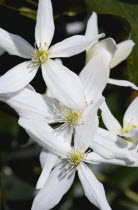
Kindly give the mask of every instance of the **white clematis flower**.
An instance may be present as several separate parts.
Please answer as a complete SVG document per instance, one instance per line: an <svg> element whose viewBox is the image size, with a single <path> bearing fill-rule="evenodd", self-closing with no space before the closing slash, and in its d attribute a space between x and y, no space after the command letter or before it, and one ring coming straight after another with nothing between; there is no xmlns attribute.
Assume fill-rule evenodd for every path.
<svg viewBox="0 0 138 210"><path fill-rule="evenodd" d="M78 175L80 180L82 184L86 195L90 202L94 204L98 208L104 210L111 209L107 202L105 195L104 189L100 182L97 180L91 170L86 166L85 162L93 164L106 163L118 165L122 165L132 167L138 166L138 157L135 162L125 158L125 160L111 156L110 146L113 146L114 150L114 155L116 155L118 150L118 154L121 153L121 148L120 151L118 145L113 142L112 141L108 148L107 141L100 141L101 147L108 157L107 159L101 155L89 149L89 145L86 139L75 133L73 148L67 143L63 136L57 135L57 133L43 121L30 120L24 119L20 119L19 122L20 125L25 128L29 135L44 148L41 153L40 158L41 165L43 169L41 174L37 183L37 189L41 189L35 199L33 203L32 210L44 209L48 210L52 208L59 203L62 197L68 190L72 184L75 176L75 172L78 171ZM93 143L93 139L95 139L94 151L95 151L96 143L99 148L99 139L96 139L97 138L93 132L93 136L91 140ZM123 153L123 147L122 150Z"/></svg>
<svg viewBox="0 0 138 210"><path fill-rule="evenodd" d="M43 170L37 184L37 188L43 188L39 192L35 199L33 203L32 210L37 210L39 209L44 210L48 210L52 208L58 204L64 194L68 191L72 184L75 176L75 172L78 171L78 175L84 189L86 195L90 202L94 204L98 208L102 210L111 210L111 209L106 199L105 192L103 186L96 178L92 172L84 162L90 162L96 164L98 163L92 161L89 157L90 151L87 151L88 147L87 141L83 140L77 133L75 136L75 144L73 149L67 144L62 136L56 136L56 134L46 123L38 121L31 121L23 119L19 119L19 124L27 130L28 134L42 146L50 152L43 150L40 157Z"/></svg>
<svg viewBox="0 0 138 210"><path fill-rule="evenodd" d="M30 61L26 61L16 66L10 70L0 78L0 93L5 93L14 92L19 90L25 87L35 76L40 65L42 69L42 74L47 86L51 86L54 82L54 77L56 80L69 80L70 82L70 77L75 77L74 72L68 72L64 66L56 64L51 58L62 57L67 57L75 55L84 51L93 40L97 39L97 37L93 38L89 40L84 36L79 35L73 36L62 41L56 44L49 48L54 34L54 25L52 5L50 0L40 0L38 7L36 25L35 30L36 50L25 40L19 36L10 33L0 28L0 48L6 51L10 54L19 56L24 58L31 59ZM65 82L64 87L65 89L68 88L68 81L67 82L67 86ZM60 85L63 89L62 83ZM103 34L98 37L100 38Z"/></svg>
<svg viewBox="0 0 138 210"><path fill-rule="evenodd" d="M132 40L127 40L122 42L118 44L117 45L117 49L114 55L114 56L111 61L110 65L110 69L111 69L116 66L127 58L130 54L135 44ZM86 33L85 34L88 39L89 39L98 35L98 30L97 15L94 11L88 21L86 29ZM108 83L120 86L128 87L129 86L133 88L134 89L138 90L138 87L132 83L128 81L124 80L118 80L109 78ZM98 43L98 39L96 40L90 44L86 51L86 62L87 64L96 53L95 51L95 47Z"/></svg>
<svg viewBox="0 0 138 210"><path fill-rule="evenodd" d="M55 99L44 95L43 96L27 88L12 94L2 94L1 96L2 100L8 104L17 111L20 117L24 118L33 119L33 118L42 119L49 124L54 123L63 123L57 130L65 136L67 140L72 134L74 129L82 136L86 138L87 142L91 141L93 133L95 132L98 126L97 110L103 101L102 92L106 85L109 77L109 67L110 61L116 49L116 46L113 40L109 38L103 41L100 48L100 53L94 57L84 68L80 73L79 77L76 75L72 77L70 81L68 81L68 89L62 89L67 81L63 80L57 80L57 77L53 79L53 83L50 90ZM57 62L56 60L55 65L56 66ZM53 70L57 71L56 67L55 69ZM61 82L63 86L61 88Z"/></svg>
<svg viewBox="0 0 138 210"><path fill-rule="evenodd" d="M138 146L137 148L138 140L138 96L130 105L127 110L124 116L123 122L123 126L121 126L119 122L113 116L105 102L100 107L102 111L101 115L104 123L106 127L109 131L107 131L103 129L99 129L98 134L99 140L98 145L99 143L99 148L93 149L101 155L101 151L105 148L107 151L110 147L110 150L111 154L107 157L105 152L102 154L104 157L109 158L116 158L114 157L120 158L124 160L128 160L133 162L132 166L133 164L137 165L138 163ZM100 143L102 140L108 146L104 146L103 148L100 148ZM114 148L113 144L119 147L117 153L114 149Z"/></svg>

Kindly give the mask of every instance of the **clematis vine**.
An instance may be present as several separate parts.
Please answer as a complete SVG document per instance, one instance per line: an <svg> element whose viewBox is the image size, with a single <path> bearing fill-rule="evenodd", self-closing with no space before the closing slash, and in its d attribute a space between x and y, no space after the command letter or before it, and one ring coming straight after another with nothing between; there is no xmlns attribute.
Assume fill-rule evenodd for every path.
<svg viewBox="0 0 138 210"><path fill-rule="evenodd" d="M127 160L127 161L117 158L105 158L89 148L89 143L82 137L76 132L72 143L73 147L70 146L64 138L63 136L59 135L49 126L43 121L33 121L26 119L20 118L19 123L22 127L24 127L30 136L44 148L41 153L40 157L41 165L43 169L41 174L37 183L37 189L41 189L35 199L33 203L32 210L43 209L49 210L59 203L62 197L69 189L73 182L75 176L75 172L78 172L78 175L84 189L85 194L88 199L92 203L98 208L102 210L111 209L107 202L103 186L96 178L92 172L85 163L95 164L106 163L131 166L137 167L138 163L138 159L133 165L133 162ZM119 146L115 145L114 144L115 154ZM110 147L106 152L110 157ZM93 133L92 142L95 137L95 133ZM105 142L101 142L104 148ZM96 142L94 143L98 142L98 138Z"/></svg>
<svg viewBox="0 0 138 210"><path fill-rule="evenodd" d="M120 125L120 124L115 118L110 111L106 103L104 102L101 106L102 113L101 113L103 121L108 131L104 129L99 128L98 130L96 139L100 139L97 141L100 147L93 147L95 151L101 155L106 158L119 158L126 161L122 161L123 164L136 165L137 167L138 161L138 149L137 145L138 139L138 115L137 117L138 109L138 96L130 105L127 110L124 116L123 121L123 126ZM111 155L107 156L105 151L107 151L110 147L110 154ZM100 141L105 142L105 146L100 145ZM115 151L114 146L115 144L118 148L118 151ZM124 162L127 161L127 163Z"/></svg>
<svg viewBox="0 0 138 210"><path fill-rule="evenodd" d="M53 129L45 123L41 121L37 122L38 121L31 121L24 119L20 119L19 124L26 129L29 135L41 145L45 148L41 154L41 159L44 166L44 171L43 171L37 184L37 188L43 188L39 192L34 201L32 206L32 210L44 209L48 210L52 208L58 204L64 194L68 191L71 186L73 182L75 177L75 173L78 172L79 178L83 186L86 196L89 200L92 203L100 209L105 210L111 209L106 199L105 192L103 186L96 178L92 172L89 168L85 163L90 162L89 157L90 151L88 150L88 146L87 141L81 141L76 133L75 137L76 139L75 142L76 142L73 148L68 144L62 136L57 136ZM38 129L35 127L38 126ZM47 148L49 151L48 153Z"/></svg>
<svg viewBox="0 0 138 210"><path fill-rule="evenodd" d="M25 87L35 76L39 67L43 68L42 69L42 74L47 86L51 86L51 83L54 83L53 78L60 80L64 77L68 76L68 78L75 76L73 72L67 72L67 70L64 66L60 65L60 66L56 63L50 58L63 57L67 57L75 55L85 50L91 42L97 39L97 35L94 39L88 39L84 36L79 35L73 36L62 41L54 45L49 48L54 34L54 25L52 5L50 0L40 0L38 7L36 24L35 31L35 37L36 43L34 48L25 40L21 37L10 33L1 28L0 29L0 48L6 51L10 54L22 57L22 58L31 59L30 61L26 61L16 66L10 70L0 78L0 93L5 93L14 92L19 90ZM68 88L68 85L65 84L64 88ZM103 35L98 35L99 38L103 36Z"/></svg>
<svg viewBox="0 0 138 210"><path fill-rule="evenodd" d="M92 59L84 68L81 72L79 76L72 77L68 89L62 89L60 80L58 81L56 76L50 90L54 96L54 98L43 95L37 94L34 90L30 90L30 86L22 90L12 94L2 94L1 96L2 100L8 104L17 111L20 117L30 119L37 118L38 120L42 118L49 124L61 123L60 125L56 130L66 136L66 139L70 138L74 130L87 139L88 143L91 139L93 134L98 126L98 122L97 111L104 99L102 95L102 92L106 85L109 77L109 67L110 61L116 49L116 45L112 39L108 38L102 42L101 48L101 52ZM67 80L62 79L63 87Z"/></svg>
<svg viewBox="0 0 138 210"><path fill-rule="evenodd" d="M135 44L132 40L127 40L122 42L118 44L117 45L117 49L111 61L110 65L110 69L114 68L116 66L126 59L130 54ZM98 35L98 30L97 15L94 11L88 21L85 34L88 39L89 39ZM86 63L88 63L91 59L97 52L97 49L99 49L99 46L98 46L100 42L98 42L98 39L96 40L90 44L86 51ZM138 87L132 83L128 81L124 80L118 80L109 78L108 83L120 86L125 86L125 87L129 86L134 89L137 90L138 90Z"/></svg>

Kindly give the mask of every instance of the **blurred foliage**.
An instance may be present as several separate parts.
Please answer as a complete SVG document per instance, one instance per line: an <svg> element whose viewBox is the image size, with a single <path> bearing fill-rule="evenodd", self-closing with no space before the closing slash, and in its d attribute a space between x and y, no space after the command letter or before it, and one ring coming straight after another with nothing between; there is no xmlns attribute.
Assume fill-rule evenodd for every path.
<svg viewBox="0 0 138 210"><path fill-rule="evenodd" d="M37 144L33 143L23 129L18 126L18 117L12 109L0 102L0 163L0 171L1 182L0 191L1 210L30 210L32 201L35 194L35 185L41 171L38 157L41 149ZM111 71L111 77L118 79L129 79L133 82L138 85L138 44L138 1L132 0L65 0L52 0L54 11L56 30L53 42L59 41L73 34L69 34L66 28L67 24L75 21L79 21L85 24L91 12L94 11L98 12L99 32L106 32L106 35L112 37L118 42L128 39L133 39L136 44L132 53L127 62L125 61ZM110 165L104 164L92 167L92 169L99 180L104 184L107 196L113 210L138 210L138 169ZM37 5L38 0L0 0L1 26L7 30L20 35L34 43L34 38L33 36L35 24ZM128 88L119 87L108 85L104 93L110 108L117 119L122 123L122 118L131 98L137 95L137 92L132 91ZM77 178L76 181L57 207L53 208L60 210L79 210L83 208L97 210L84 196L84 192ZM65 65L78 74L83 67L85 59L84 53L71 58L63 59ZM21 61L21 59L5 53L1 58L1 74L3 74L9 69ZM45 90L45 85L42 79L41 74L39 71L32 84L38 92L43 93ZM84 35L84 27L80 33ZM100 124L103 125L100 119Z"/></svg>

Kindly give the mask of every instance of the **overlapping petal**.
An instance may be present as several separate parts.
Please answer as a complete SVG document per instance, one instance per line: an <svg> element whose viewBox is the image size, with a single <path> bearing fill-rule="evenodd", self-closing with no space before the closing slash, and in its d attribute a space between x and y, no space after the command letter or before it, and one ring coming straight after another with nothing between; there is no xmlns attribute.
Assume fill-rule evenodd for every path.
<svg viewBox="0 0 138 210"><path fill-rule="evenodd" d="M51 0L39 0L37 15L36 25L35 30L35 39L38 47L39 47L41 43L41 46L44 47L44 46L48 48L52 40L54 33L54 28L55 30L53 16L53 11L52 7Z"/></svg>
<svg viewBox="0 0 138 210"><path fill-rule="evenodd" d="M118 44L117 45L117 49L113 58L111 62L110 68L113 68L123 61L128 57L132 50L134 45L136 44L131 40L127 40L122 42Z"/></svg>
<svg viewBox="0 0 138 210"><path fill-rule="evenodd" d="M31 120L20 118L19 121L19 125L23 127L32 139L34 139L38 144L46 149L52 153L58 155L59 157L64 156L66 156L69 152L70 154L71 148L68 143L64 142L64 138L63 140L62 136L57 136L53 129L49 126L45 120Z"/></svg>
<svg viewBox="0 0 138 210"><path fill-rule="evenodd" d="M97 113L98 109L102 102L103 102L104 98L102 98L97 102L99 103L89 105L84 111L81 118L80 122L76 127L75 140L75 148L76 146L76 149L79 144L82 148L83 153L84 152L90 147L91 143L97 132L99 122L98 119Z"/></svg>
<svg viewBox="0 0 138 210"><path fill-rule="evenodd" d="M98 34L98 27L97 18L97 14L94 12L93 12L89 19L87 23L86 30L85 34L88 39L90 39L96 37ZM94 41L93 41L89 47L88 48L88 49L94 45L98 40L98 39Z"/></svg>
<svg viewBox="0 0 138 210"><path fill-rule="evenodd" d="M110 62L114 55L117 48L115 41L111 38L108 38L103 40L99 42L98 42L93 46L90 48L86 55L86 65L93 57L98 55L101 54L106 58L109 63L108 62L108 67L110 64Z"/></svg>
<svg viewBox="0 0 138 210"><path fill-rule="evenodd" d="M87 37L80 35L76 35L68 38L56 44L51 47L50 56L49 56L50 58L61 57L69 57L80 53L84 51L91 43L93 41L98 38L99 38L104 35L102 34L103 35L98 35L90 39L87 38Z"/></svg>
<svg viewBox="0 0 138 210"><path fill-rule="evenodd" d="M115 134L104 129L99 128L97 134L91 143L91 148L97 153L105 158L109 159L113 159L116 158L126 160L133 161L133 162L137 160L138 156L136 147L134 147L132 143L120 137L119 137Z"/></svg>
<svg viewBox="0 0 138 210"><path fill-rule="evenodd" d="M138 87L134 84L130 82L125 80L121 80L113 79L109 78L108 81L109 84L118 85L116 86L130 87L136 90L138 90Z"/></svg>
<svg viewBox="0 0 138 210"><path fill-rule="evenodd" d="M109 159L105 158L98 154L94 152L91 153L90 152L86 158L86 162L94 164L101 163L106 163L110 164L119 165L131 167L138 167L138 160L134 161L124 160L115 158Z"/></svg>
<svg viewBox="0 0 138 210"><path fill-rule="evenodd" d="M48 152L47 150L43 149L40 155L40 162L42 166L42 172L37 182L36 189L40 189L43 188L46 183L47 179L49 176L51 171L56 165L59 161L59 160L58 156L57 156L53 154Z"/></svg>
<svg viewBox="0 0 138 210"><path fill-rule="evenodd" d="M35 198L32 206L32 210L37 210L39 209L44 210L48 210L52 208L59 203L59 202L65 193L68 191L72 184L74 180L75 175L75 171L71 171L68 173L66 173L65 165L62 163L55 167L49 176L49 177L44 187L40 190L38 194Z"/></svg>
<svg viewBox="0 0 138 210"><path fill-rule="evenodd" d="M125 113L123 120L123 125L128 124L130 124L138 126L138 97L135 98L135 99L129 106Z"/></svg>
<svg viewBox="0 0 138 210"><path fill-rule="evenodd" d="M1 28L0 29L0 48L4 48L2 49L8 52L8 53L12 55L16 55L21 57L29 59L32 58L33 52L34 54L34 49L26 40L21 37L17 35L12 34L8 32Z"/></svg>
<svg viewBox="0 0 138 210"><path fill-rule="evenodd" d="M29 87L29 89L28 86L23 89L23 90L13 93L7 94L2 94L1 96L1 100L8 104L11 107L18 113L19 117L25 118L28 119L39 119L43 118L44 119L49 123L53 122L53 116L49 109L48 105L46 103L44 98L41 94L37 93Z"/></svg>
<svg viewBox="0 0 138 210"><path fill-rule="evenodd" d="M108 64L109 66L109 61L106 60L106 57L103 57L102 55L98 55L94 57L91 60L84 68L81 72L79 76L82 82L84 88L86 100L88 104L89 103L94 100L95 94L97 98L97 93L102 93L102 92L106 85L109 77L109 69ZM100 63L99 61L100 59Z"/></svg>
<svg viewBox="0 0 138 210"><path fill-rule="evenodd" d="M122 128L120 124L112 114L107 105L105 101L100 107L101 111L102 111L101 113L102 119L107 129L112 132L116 134L121 134L122 132Z"/></svg>
<svg viewBox="0 0 138 210"><path fill-rule="evenodd" d="M47 85L47 86L56 99L57 99L62 103L68 107L70 108L77 109L83 109L81 108L85 107L85 101L84 97L83 88L81 82L79 78L76 74L72 72L64 66L50 59L47 62L42 65L42 71L43 77Z"/></svg>
<svg viewBox="0 0 138 210"><path fill-rule="evenodd" d="M2 76L0 78L0 94L15 92L22 89L23 88L34 78L37 72L39 66L33 65L31 61L27 61L17 65Z"/></svg>
<svg viewBox="0 0 138 210"><path fill-rule="evenodd" d="M92 172L85 164L81 164L78 170L78 172L79 178L83 186L85 194L89 201L92 203L98 208L102 210L111 210L111 209L107 201L105 193L103 186L96 178Z"/></svg>

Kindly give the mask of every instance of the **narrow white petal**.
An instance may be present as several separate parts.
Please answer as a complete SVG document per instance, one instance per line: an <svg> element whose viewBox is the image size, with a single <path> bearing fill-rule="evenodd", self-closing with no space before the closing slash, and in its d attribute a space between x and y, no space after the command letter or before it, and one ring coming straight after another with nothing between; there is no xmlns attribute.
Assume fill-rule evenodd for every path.
<svg viewBox="0 0 138 210"><path fill-rule="evenodd" d="M70 37L56 44L51 47L50 58L61 57L69 57L80 53L84 51L91 43L93 41L99 37L100 36L102 35L95 36L94 38L88 39L87 37L80 35L76 35L71 37Z"/></svg>
<svg viewBox="0 0 138 210"><path fill-rule="evenodd" d="M116 86L130 87L136 90L138 90L138 87L134 84L128 81L124 80L118 80L109 78L108 81L109 84L118 85Z"/></svg>
<svg viewBox="0 0 138 210"><path fill-rule="evenodd" d="M88 39L90 39L96 37L98 34L98 27L97 14L94 12L93 12L89 19L87 23L86 30L85 34ZM93 47L91 46L94 45L98 40L98 39L93 42L92 43L89 47Z"/></svg>
<svg viewBox="0 0 138 210"><path fill-rule="evenodd" d="M105 39L99 42L97 42L94 46L90 47L88 51L87 50L86 59L86 63L87 63L95 56L101 54L106 58L108 62L108 66L110 66L111 59L112 59L114 55L117 48L115 41L111 38L106 38L108 39Z"/></svg>
<svg viewBox="0 0 138 210"><path fill-rule="evenodd" d="M79 178L81 182L84 189L85 194L89 201L93 204L98 208L102 210L111 210L111 209L108 203L106 198L105 191L102 184L98 181L92 172L85 164L81 164L78 170L78 172Z"/></svg>
<svg viewBox="0 0 138 210"><path fill-rule="evenodd" d="M118 44L117 45L117 50L111 62L110 68L112 68L116 66L127 58L130 54L135 44L132 40L127 40L122 42Z"/></svg>
<svg viewBox="0 0 138 210"><path fill-rule="evenodd" d="M138 126L138 97L136 97L134 101L131 103L126 111L124 116L123 123L124 126L127 125L131 124L134 125Z"/></svg>
<svg viewBox="0 0 138 210"><path fill-rule="evenodd" d="M83 108L85 105L85 101L83 92L83 88L80 80L78 76L74 73L64 66L50 59L47 62L42 65L42 71L43 77L45 81L47 86L56 99L58 100L65 105L70 108L79 109Z"/></svg>
<svg viewBox="0 0 138 210"><path fill-rule="evenodd" d="M46 183L47 180L51 171L56 165L59 159L58 156L57 156L53 154L48 152L49 151L43 150L42 151L40 155L40 161L41 163L41 159L43 163L44 161L44 165L43 165L41 174L37 182L36 189L40 189L43 188ZM43 158L44 160L42 160Z"/></svg>
<svg viewBox="0 0 138 210"><path fill-rule="evenodd" d="M99 122L98 118L97 113L99 107L103 101L103 98L102 98L97 102L99 103L89 105L84 111L81 118L79 123L76 127L75 140L75 146L77 149L77 145L80 145L83 149L84 152L90 147L92 140L95 136L97 132Z"/></svg>
<svg viewBox="0 0 138 210"><path fill-rule="evenodd" d="M138 157L137 150L137 148L130 142L122 138L117 136L117 135L110 132L104 129L99 128L97 134L93 140L92 139L91 147L94 151L105 158L109 159L113 159L115 158L132 161L136 161Z"/></svg>
<svg viewBox="0 0 138 210"><path fill-rule="evenodd" d="M35 118L37 119L42 118L47 120L47 122L51 122L51 120L50 119L54 116L50 114L49 108L44 99L42 95L32 90L28 89L28 87L27 87L22 90L14 93L7 94L3 94L1 95L2 101L4 101L6 103L11 107L18 113L19 117L21 117L30 119Z"/></svg>
<svg viewBox="0 0 138 210"><path fill-rule="evenodd" d="M39 0L37 15L36 25L35 32L35 39L37 43L38 48L41 42L41 46L45 46L45 44L46 44L48 48L52 40L54 34L55 26L54 28L53 11L51 1L52 0Z"/></svg>
<svg viewBox="0 0 138 210"><path fill-rule="evenodd" d="M74 180L75 174L76 173L71 171L68 173L66 173L65 166L64 164L59 164L59 165L55 167L49 176L45 186L40 190L38 194L34 200L32 207L32 210L48 210L52 208L58 204L62 198L64 194L68 191L72 184Z"/></svg>
<svg viewBox="0 0 138 210"><path fill-rule="evenodd" d="M102 111L101 113L102 119L107 129L112 132L116 134L120 134L122 132L122 128L120 124L112 114L107 105L105 101L100 107L101 111Z"/></svg>
<svg viewBox="0 0 138 210"><path fill-rule="evenodd" d="M33 120L29 120L21 118L19 120L19 125L23 127L30 136L33 139L39 144L50 152L57 155L61 157L61 156L65 156L69 153L71 149L68 143L65 143L63 138L61 137L63 136L56 136L56 134L52 128L42 119L37 120L31 119Z"/></svg>
<svg viewBox="0 0 138 210"><path fill-rule="evenodd" d="M136 162L126 160L125 162L125 160L117 159L118 158L111 159L107 159L98 154L94 152L91 153L90 152L86 158L86 162L93 164L98 163L106 163L110 164L119 165L131 167L138 167L138 160L134 161Z"/></svg>
<svg viewBox="0 0 138 210"><path fill-rule="evenodd" d="M5 50L1 48L0 49L0 56L4 54Z"/></svg>
<svg viewBox="0 0 138 210"><path fill-rule="evenodd" d="M138 128L134 128L131 132L126 133L122 133L121 136L130 138L134 138L132 139L135 140L133 139L138 140Z"/></svg>
<svg viewBox="0 0 138 210"><path fill-rule="evenodd" d="M11 69L6 73L2 76L0 78L0 94L6 93L15 92L22 89L23 88L29 83L30 83L35 76L37 72L38 68L38 67L33 65L29 60L18 65Z"/></svg>
<svg viewBox="0 0 138 210"><path fill-rule="evenodd" d="M6 31L1 28L0 29L0 48L4 48L2 49L8 52L8 53L12 55L16 55L21 57L29 59L33 57L32 56L35 50L26 40L21 37L17 35L12 34Z"/></svg>

